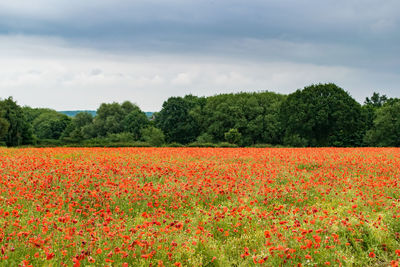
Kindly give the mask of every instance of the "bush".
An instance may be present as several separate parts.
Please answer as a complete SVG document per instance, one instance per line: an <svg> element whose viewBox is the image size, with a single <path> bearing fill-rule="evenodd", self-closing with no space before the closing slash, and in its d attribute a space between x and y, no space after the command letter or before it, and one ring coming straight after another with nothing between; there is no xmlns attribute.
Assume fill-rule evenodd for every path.
<svg viewBox="0 0 400 267"><path fill-rule="evenodd" d="M209 142L193 142L189 144L188 143L187 147L216 147L216 144Z"/></svg>
<svg viewBox="0 0 400 267"><path fill-rule="evenodd" d="M36 146L41 147L56 147L64 145L62 144L64 143L60 140L56 139L38 139L36 145Z"/></svg>
<svg viewBox="0 0 400 267"><path fill-rule="evenodd" d="M213 139L212 135L211 135L207 133L205 133L201 134L201 135L197 137L196 142L193 143L208 143L208 144L212 143Z"/></svg>
<svg viewBox="0 0 400 267"><path fill-rule="evenodd" d="M214 147L227 148L237 148L238 146L238 145L226 142L222 142L215 145L217 146Z"/></svg>
<svg viewBox="0 0 400 267"><path fill-rule="evenodd" d="M73 147L150 147L152 146L148 143L139 141L133 142L109 142L105 139L101 138L92 138L94 139L86 140L85 142L69 144L64 146Z"/></svg>
<svg viewBox="0 0 400 267"><path fill-rule="evenodd" d="M175 142L172 143L163 145L166 147L185 147L185 146L179 143Z"/></svg>
<svg viewBox="0 0 400 267"><path fill-rule="evenodd" d="M229 131L224 134L225 139L228 143L233 144L239 145L240 141L241 143L242 136L240 132L236 129L230 129Z"/></svg>
<svg viewBox="0 0 400 267"><path fill-rule="evenodd" d="M150 126L141 130L142 137L144 141L152 145L153 146L161 146L165 141L165 137L163 133L160 129L153 126Z"/></svg>
<svg viewBox="0 0 400 267"><path fill-rule="evenodd" d="M270 148L277 147L271 144L254 144L249 147L258 148Z"/></svg>
<svg viewBox="0 0 400 267"><path fill-rule="evenodd" d="M305 147L309 144L308 143L306 139L301 137L297 134L292 134L294 135L285 136L283 141L285 146L300 147Z"/></svg>
<svg viewBox="0 0 400 267"><path fill-rule="evenodd" d="M126 132L121 132L123 133L118 133L108 134L106 138L104 138L110 142L134 142L135 140L134 136L132 133Z"/></svg>
<svg viewBox="0 0 400 267"><path fill-rule="evenodd" d="M148 143L144 142L117 142L113 143L108 143L103 146L104 147L150 147L152 146Z"/></svg>

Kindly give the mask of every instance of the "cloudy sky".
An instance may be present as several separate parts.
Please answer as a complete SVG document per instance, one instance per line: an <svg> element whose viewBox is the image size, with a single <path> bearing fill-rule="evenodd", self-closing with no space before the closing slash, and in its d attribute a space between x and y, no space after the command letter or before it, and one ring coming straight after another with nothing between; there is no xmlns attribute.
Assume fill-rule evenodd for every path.
<svg viewBox="0 0 400 267"><path fill-rule="evenodd" d="M20 0L16 1L0 1L0 98L11 96L21 105L36 107L49 107L59 110L96 109L100 103L129 100L137 104L145 111L159 111L164 100L171 96L182 96L189 93L200 96L228 92L268 90L283 93L289 93L314 83L333 82L345 89L360 102L375 91L394 97L400 97L400 0L176 0Z"/></svg>

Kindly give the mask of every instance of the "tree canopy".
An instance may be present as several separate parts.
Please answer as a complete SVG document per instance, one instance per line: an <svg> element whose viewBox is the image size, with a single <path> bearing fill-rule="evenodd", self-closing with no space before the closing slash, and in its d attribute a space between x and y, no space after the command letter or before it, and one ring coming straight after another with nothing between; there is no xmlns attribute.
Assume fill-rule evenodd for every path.
<svg viewBox="0 0 400 267"><path fill-rule="evenodd" d="M356 146L361 145L362 137L363 124L361 120L361 105L357 102L345 91L334 84L319 84L306 87L302 90L298 90L288 96L281 109L281 119L285 132L286 145L293 145L300 140L304 145L311 146Z"/></svg>
<svg viewBox="0 0 400 267"><path fill-rule="evenodd" d="M164 132L165 136L167 142L176 142L184 144L195 141L200 132L200 126L198 122L191 112L194 108L201 106L203 102L203 99L190 95L183 97L171 97L163 103L162 109L156 116L156 126L160 128Z"/></svg>
<svg viewBox="0 0 400 267"><path fill-rule="evenodd" d="M1 101L0 102L0 113L1 117L0 122L0 133L3 137L4 141L7 146L17 146L31 144L33 143L33 136L31 124L29 124L26 118L22 108L14 101L12 97L10 97Z"/></svg>
<svg viewBox="0 0 400 267"><path fill-rule="evenodd" d="M375 146L400 146L400 100L396 100L385 104L380 108L376 112L376 116L374 120L372 128L366 133L365 140L368 145Z"/></svg>
<svg viewBox="0 0 400 267"><path fill-rule="evenodd" d="M284 95L266 91L250 93L246 92L222 94L206 97L187 95L183 97L170 97L162 104L162 109L150 118L135 104L129 101L121 103L102 103L94 114L86 112L74 113L73 118L51 109L41 108L20 107L11 97L0 101L0 145L15 146L34 144L40 145L91 144L105 145L138 144L160 146L166 143L175 146L182 144L191 146L198 145L204 146L218 144L225 145L254 146L275 145L298 146L399 146L400 135L399 118L399 99L391 98L376 92L361 105L344 90L336 85L331 83L312 85L296 91L288 95Z"/></svg>
<svg viewBox="0 0 400 267"><path fill-rule="evenodd" d="M193 110L194 115L200 123L202 132L212 136L214 141L219 142L225 141L225 133L232 129L236 129L240 134L241 140L238 142L244 145L249 145L259 143L263 143L278 144L281 137L281 128L279 118L279 111L280 107L286 96L270 92L261 92L259 93L250 93L224 94L208 97L202 108Z"/></svg>

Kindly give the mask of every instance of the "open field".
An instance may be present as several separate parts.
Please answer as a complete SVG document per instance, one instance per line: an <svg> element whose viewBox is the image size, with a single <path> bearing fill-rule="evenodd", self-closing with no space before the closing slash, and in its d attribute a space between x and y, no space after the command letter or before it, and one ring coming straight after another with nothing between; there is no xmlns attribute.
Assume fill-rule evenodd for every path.
<svg viewBox="0 0 400 267"><path fill-rule="evenodd" d="M266 149L246 148L232 149L200 148L94 148L14 149L0 148L0 266L58 266L62 265L103 266L247 266L258 264L269 266L291 265L315 266L332 265L379 266L396 265L400 257L400 148L376 148Z"/></svg>

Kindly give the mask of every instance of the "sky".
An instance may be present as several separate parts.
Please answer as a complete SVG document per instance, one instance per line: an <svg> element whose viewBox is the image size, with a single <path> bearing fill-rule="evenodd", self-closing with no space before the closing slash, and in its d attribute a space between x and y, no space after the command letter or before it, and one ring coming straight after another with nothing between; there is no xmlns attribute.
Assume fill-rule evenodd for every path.
<svg viewBox="0 0 400 267"><path fill-rule="evenodd" d="M16 1L0 1L0 98L11 96L21 105L52 108L57 110L96 109L102 103L130 101L137 104L143 111L160 111L163 102L172 96L183 96L187 94L206 96L229 92L252 91L270 91L288 94L311 84L332 82L349 92L351 96L361 103L375 91L390 97L400 97L400 1L396 0L179 0L20 0Z"/></svg>

